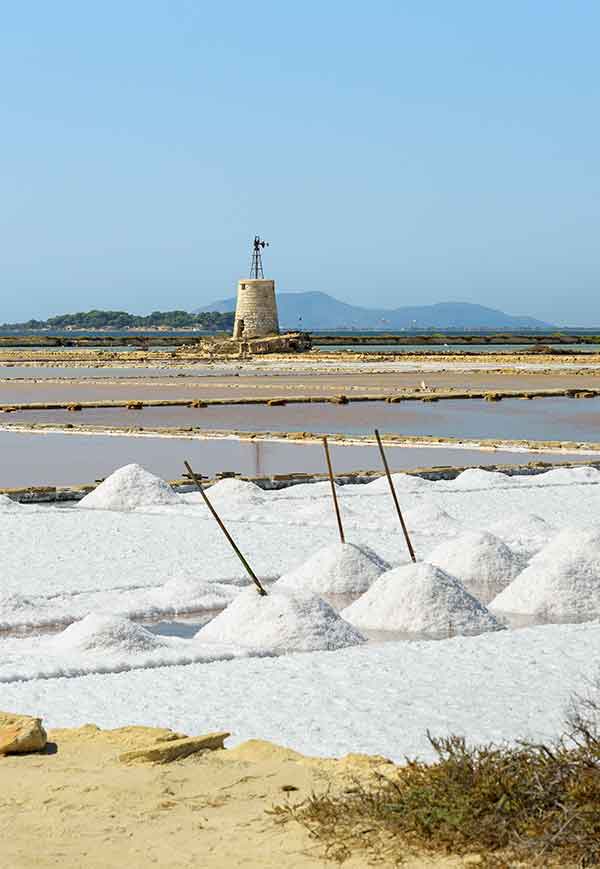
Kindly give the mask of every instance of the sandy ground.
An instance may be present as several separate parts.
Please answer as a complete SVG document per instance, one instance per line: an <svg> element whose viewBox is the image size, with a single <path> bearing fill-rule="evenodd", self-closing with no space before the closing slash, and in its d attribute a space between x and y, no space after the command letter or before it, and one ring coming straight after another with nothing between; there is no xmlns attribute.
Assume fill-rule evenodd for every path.
<svg viewBox="0 0 600 869"><path fill-rule="evenodd" d="M313 791L350 787L358 780L367 780L377 770L391 767L382 759L352 754L338 761L309 758L267 742L253 740L230 750L208 752L168 764L123 764L118 758L121 752L155 743L169 732L151 728L131 727L102 732L90 724L82 728L50 731L47 753L0 758L2 788L0 792L0 866L4 869L29 869L32 865L65 869L108 869L117 866L140 869L150 866L203 869L228 869L242 866L246 869L305 869L337 865L325 860L321 848L296 821L279 825L269 810L288 801L299 802ZM477 858L435 860L411 857L402 865L409 869L428 866L450 869L478 862ZM350 869L370 865L364 853L343 864Z"/></svg>

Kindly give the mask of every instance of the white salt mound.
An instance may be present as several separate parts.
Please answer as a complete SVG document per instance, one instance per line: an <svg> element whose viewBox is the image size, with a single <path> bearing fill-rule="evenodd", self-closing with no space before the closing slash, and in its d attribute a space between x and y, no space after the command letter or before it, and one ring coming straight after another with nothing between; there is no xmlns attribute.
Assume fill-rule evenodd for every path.
<svg viewBox="0 0 600 869"><path fill-rule="evenodd" d="M277 588L286 588L319 593L334 594L361 593L367 590L380 575L389 569L389 565L367 546L348 543L334 543L317 551L303 564L282 576L276 584Z"/></svg>
<svg viewBox="0 0 600 869"><path fill-rule="evenodd" d="M110 653L121 652L133 653L147 651L161 647L165 644L162 640L141 626L125 618L111 615L89 614L82 619L72 624L52 640L52 646L56 651L65 652L69 651Z"/></svg>
<svg viewBox="0 0 600 869"><path fill-rule="evenodd" d="M235 597L238 593L237 589L214 582L190 577L184 576L170 579L154 592L154 597L160 605L172 609L176 612L183 612L204 609L220 609L226 607Z"/></svg>
<svg viewBox="0 0 600 869"><path fill-rule="evenodd" d="M0 512L7 512L18 511L24 509L23 505L7 496L3 494L0 494Z"/></svg>
<svg viewBox="0 0 600 869"><path fill-rule="evenodd" d="M486 604L510 584L525 566L525 559L513 551L499 538L487 532L477 531L467 531L442 543L429 554L428 560L458 579L467 591Z"/></svg>
<svg viewBox="0 0 600 869"><path fill-rule="evenodd" d="M358 627L367 630L381 630L437 636L446 636L450 634L474 634L501 628L498 622L478 600L466 591L456 579L438 567L426 562L399 566L382 575L365 594L342 611L341 616Z"/></svg>
<svg viewBox="0 0 600 869"><path fill-rule="evenodd" d="M532 615L548 621L577 621L595 619L600 616L600 527L592 529L582 530L566 529L560 533L534 557L525 570L504 590L492 601L491 606L495 611Z"/></svg>
<svg viewBox="0 0 600 869"><path fill-rule="evenodd" d="M453 480L447 481L442 481L452 488L459 489L482 489L510 485L512 481L512 477L502 473L494 471L486 471L480 468L469 468L464 471Z"/></svg>
<svg viewBox="0 0 600 869"><path fill-rule="evenodd" d="M537 553L549 540L556 532L556 528L541 517L532 513L512 513L489 526L486 530L502 540L515 552L528 558Z"/></svg>
<svg viewBox="0 0 600 869"><path fill-rule="evenodd" d="M198 632L195 638L204 643L229 644L269 654L282 654L297 651L332 650L363 643L365 639L359 632L340 617L330 605L317 596L296 595L287 589L272 588L266 596L260 596L254 588L243 590L231 604Z"/></svg>
<svg viewBox="0 0 600 869"><path fill-rule="evenodd" d="M600 482L600 471L593 467L586 466L575 468L557 468L546 472L542 474L527 478L523 478L523 482L533 482L538 485L570 485L577 484L596 483Z"/></svg>
<svg viewBox="0 0 600 869"><path fill-rule="evenodd" d="M211 503L216 507L236 507L249 505L262 504L265 500L265 495L262 489L252 482L233 478L226 478L219 481L206 489L206 493ZM196 494L201 498L200 492Z"/></svg>
<svg viewBox="0 0 600 869"><path fill-rule="evenodd" d="M442 509L431 503L424 503L406 511L403 515L409 534L430 535L428 534L443 535L456 534L461 527L461 523Z"/></svg>
<svg viewBox="0 0 600 869"><path fill-rule="evenodd" d="M180 498L166 482L148 471L138 464L130 464L118 469L79 502L79 506L86 508L125 511L156 505L176 505L181 503Z"/></svg>
<svg viewBox="0 0 600 869"><path fill-rule="evenodd" d="M396 493L409 492L413 492L430 488L432 485L431 481L416 475L402 473L391 474ZM363 486L364 493L369 495L374 494L390 494L390 488L387 476L383 475L382 476Z"/></svg>

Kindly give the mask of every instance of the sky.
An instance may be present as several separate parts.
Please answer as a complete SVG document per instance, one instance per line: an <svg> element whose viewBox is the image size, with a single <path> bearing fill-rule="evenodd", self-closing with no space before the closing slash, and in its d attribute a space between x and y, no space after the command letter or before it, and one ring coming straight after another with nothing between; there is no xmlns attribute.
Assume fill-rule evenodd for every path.
<svg viewBox="0 0 600 869"><path fill-rule="evenodd" d="M93 308L122 309L137 313L178 308L190 310L234 294L236 281L248 273L251 240L257 232L272 243L265 255L266 276L275 278L279 290L319 290L356 305L382 307L465 300L566 325L600 325L600 51L600 4L595 0L452 0L305 0L301 3L180 0L52 0L1 1L0 69L3 85L0 121L0 323Z"/></svg>

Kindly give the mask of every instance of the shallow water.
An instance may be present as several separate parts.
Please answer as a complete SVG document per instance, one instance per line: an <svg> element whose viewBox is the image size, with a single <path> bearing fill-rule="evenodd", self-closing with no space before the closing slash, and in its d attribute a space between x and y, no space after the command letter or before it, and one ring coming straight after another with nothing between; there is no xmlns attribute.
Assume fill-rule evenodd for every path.
<svg viewBox="0 0 600 869"><path fill-rule="evenodd" d="M202 409L184 406L148 407L135 411L119 408L93 408L77 413L60 410L14 412L1 418L8 424L19 422L110 426L116 428L188 428L203 431L219 430L253 432L267 431L276 432L304 431L318 433L369 434L375 428L395 434L466 438L552 440L595 442L600 441L600 398L581 400L566 398L545 398L536 400L506 399L496 403L475 399L432 402L409 401L395 404L380 402L361 402L339 405L324 403L288 404L284 406L250 405L210 406Z"/></svg>
<svg viewBox="0 0 600 869"><path fill-rule="evenodd" d="M445 344L441 345L425 344L408 344L404 345L380 343L382 344L315 345L313 349L322 352L336 352L340 350L348 350L361 353L369 352L382 353L439 353L446 354L470 352L484 354L509 353L520 353L529 351L537 345L531 343L523 344L508 343L504 344ZM600 344L571 344L540 342L544 346L570 353L587 353L596 354L600 353Z"/></svg>

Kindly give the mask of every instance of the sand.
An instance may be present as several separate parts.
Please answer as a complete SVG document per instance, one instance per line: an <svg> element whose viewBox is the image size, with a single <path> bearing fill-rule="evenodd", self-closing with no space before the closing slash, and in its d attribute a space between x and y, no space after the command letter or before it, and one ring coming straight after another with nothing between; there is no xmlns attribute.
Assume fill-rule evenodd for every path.
<svg viewBox="0 0 600 869"><path fill-rule="evenodd" d="M58 866L62 869L103 869L120 866L135 869L152 867L219 869L321 869L330 865L302 827L294 822L279 826L269 811L275 804L301 800L314 791L347 787L354 779L367 780L378 770L391 769L382 759L353 755L338 761L309 758L267 742L253 739L232 750L213 751L165 765L140 764L124 765L117 760L120 753L149 745L169 735L164 730L130 727L104 732L90 725L77 729L49 731L50 753L0 758L1 775L0 808L1 865L7 869L47 869ZM422 859L415 857L402 864L407 869L429 866L450 869L468 864L459 858ZM349 869L363 869L366 856L358 855L343 865Z"/></svg>

